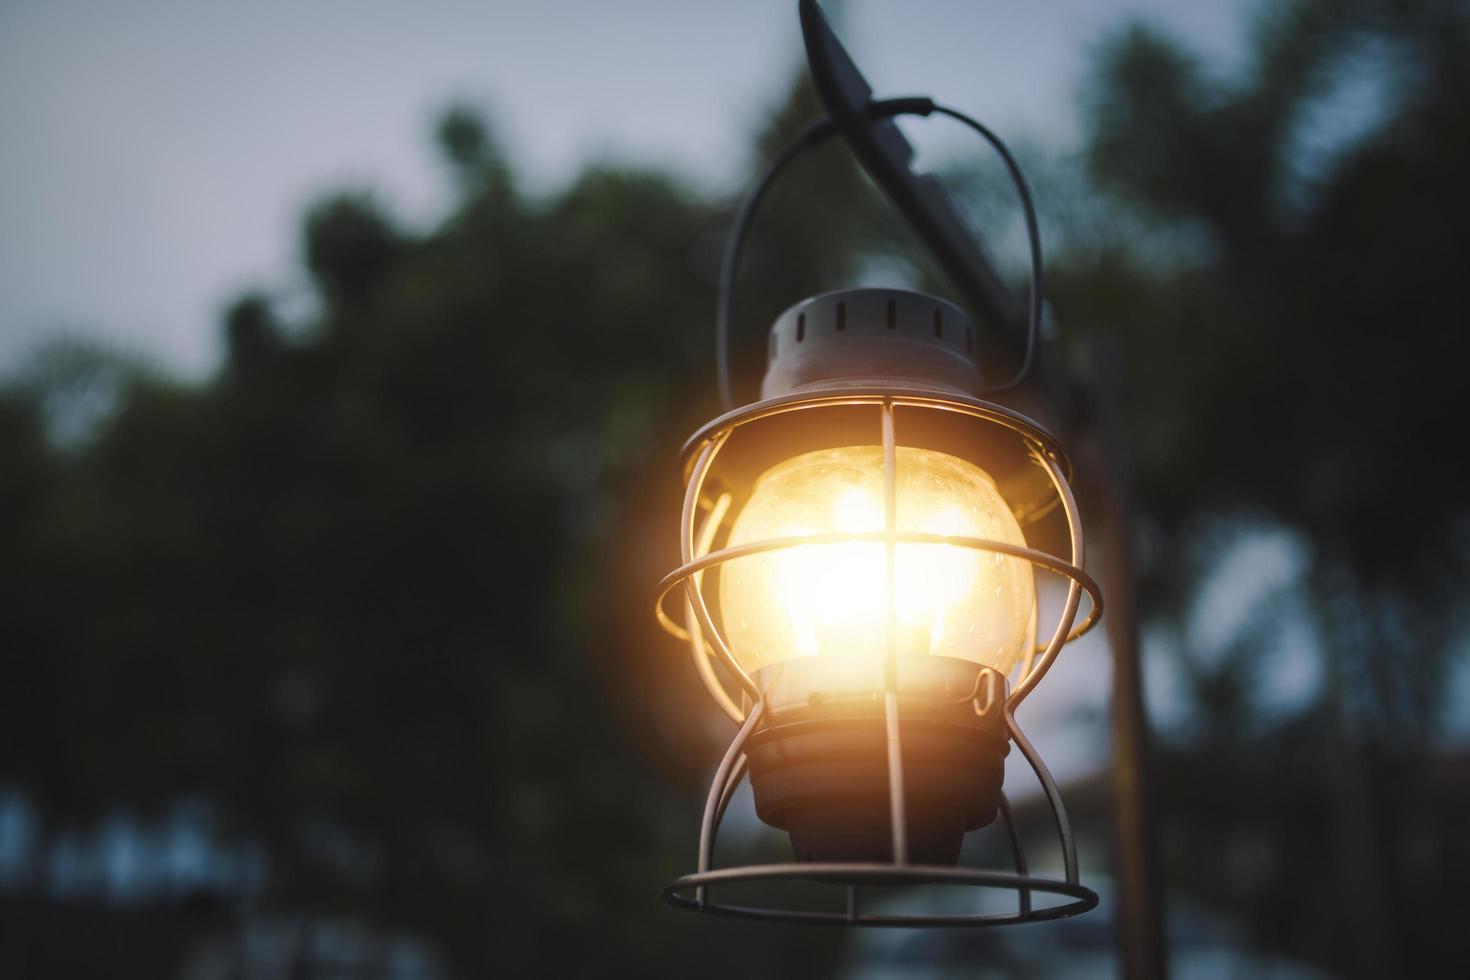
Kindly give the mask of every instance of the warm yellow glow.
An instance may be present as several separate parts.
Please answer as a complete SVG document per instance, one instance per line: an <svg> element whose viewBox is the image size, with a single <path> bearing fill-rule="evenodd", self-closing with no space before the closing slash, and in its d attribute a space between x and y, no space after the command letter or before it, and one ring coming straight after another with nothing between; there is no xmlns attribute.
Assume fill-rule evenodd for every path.
<svg viewBox="0 0 1470 980"><path fill-rule="evenodd" d="M739 558L723 566L720 588L723 620L735 657L748 672L792 657L820 655L880 663L886 650L888 580L885 543L852 542L798 547ZM970 660L1008 672L1032 640L1035 599L1032 569L1027 561L996 553L946 545L905 543L895 546L894 611L899 656L933 654ZM772 538L835 532L881 532L885 528L883 458L880 446L862 446L816 451L787 460L762 474L733 525L729 541L732 546ZM1025 546L1021 530L988 474L962 459L928 450L898 446L896 456L896 527L901 531L972 537Z"/></svg>

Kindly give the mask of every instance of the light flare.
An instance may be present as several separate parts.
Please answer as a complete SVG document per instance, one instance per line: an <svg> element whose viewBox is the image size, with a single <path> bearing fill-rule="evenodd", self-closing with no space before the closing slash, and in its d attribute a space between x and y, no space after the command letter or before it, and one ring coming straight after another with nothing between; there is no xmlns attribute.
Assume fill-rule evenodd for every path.
<svg viewBox="0 0 1470 980"><path fill-rule="evenodd" d="M721 577L721 607L734 654L745 669L752 670L796 656L833 656L877 663L885 653L888 578L885 545L879 541L798 546L745 557L727 563ZM900 656L932 654L961 658L1008 672L1029 645L1034 605L1034 578L1028 562L998 553L951 545L900 543L895 547L894 590L895 638ZM885 528L882 448L860 446L816 451L782 462L762 475L731 529L730 546L766 539L817 534L882 532ZM1024 547L1022 531L987 473L962 459L929 450L898 446L896 455L895 508L898 531L981 538Z"/></svg>

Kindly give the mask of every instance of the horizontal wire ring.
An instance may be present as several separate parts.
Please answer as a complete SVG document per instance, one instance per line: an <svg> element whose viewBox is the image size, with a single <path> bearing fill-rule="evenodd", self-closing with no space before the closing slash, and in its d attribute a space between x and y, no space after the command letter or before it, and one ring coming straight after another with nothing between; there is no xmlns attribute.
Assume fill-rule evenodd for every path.
<svg viewBox="0 0 1470 980"><path fill-rule="evenodd" d="M676 906L705 913L759 920L892 927L935 925L982 927L1062 918L1084 913L1099 904L1096 893L1080 884L1013 873L966 868L841 862L743 866L683 876L664 888L662 897ZM851 918L847 913L782 909L700 902L681 893L687 890L721 884L816 878L831 884L890 885L933 885L998 889L1058 895L1074 900L1059 905L1019 912L919 915L861 914Z"/></svg>
<svg viewBox="0 0 1470 980"><path fill-rule="evenodd" d="M1038 550L985 539L914 532L878 532L838 532L767 539L718 550L676 568L659 583L655 603L655 616L666 631L683 640L689 640L689 634L668 616L663 607L663 602L670 592L694 574L739 558L802 546L859 543L884 543L892 539L895 543L947 545L1003 554L1024 560L1077 582L1088 594L1091 604L1087 617L1069 632L1066 643L1087 633L1097 622L1102 610L1101 589L1086 571L1053 555Z"/></svg>

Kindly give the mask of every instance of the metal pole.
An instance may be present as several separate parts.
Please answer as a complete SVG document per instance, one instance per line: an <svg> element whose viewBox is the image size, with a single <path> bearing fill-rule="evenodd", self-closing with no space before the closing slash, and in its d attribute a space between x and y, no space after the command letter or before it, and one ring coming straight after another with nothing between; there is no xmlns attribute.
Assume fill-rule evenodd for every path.
<svg viewBox="0 0 1470 980"><path fill-rule="evenodd" d="M1116 928L1120 976L1134 980L1150 980L1167 977L1167 952L1163 928L1151 786L1148 771L1149 750L1135 598L1129 449L1119 401L1123 389L1119 351L1113 341L1090 344L1092 414L1095 421L1087 463L1089 482L1099 489L1102 573L1109 606L1104 625L1112 655L1112 690L1110 717L1114 762L1113 771Z"/></svg>

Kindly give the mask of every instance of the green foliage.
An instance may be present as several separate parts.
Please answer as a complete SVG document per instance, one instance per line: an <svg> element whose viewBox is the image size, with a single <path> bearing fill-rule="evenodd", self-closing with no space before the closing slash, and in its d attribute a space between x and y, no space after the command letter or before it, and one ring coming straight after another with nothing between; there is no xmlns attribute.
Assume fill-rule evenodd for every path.
<svg viewBox="0 0 1470 980"><path fill-rule="evenodd" d="M315 205L307 215L304 227L304 256L306 264L325 296L335 305L342 306L370 299L373 291L384 279L405 243L372 197L364 193L349 193L332 197Z"/></svg>
<svg viewBox="0 0 1470 980"><path fill-rule="evenodd" d="M47 447L42 416L55 384L8 390L0 407L5 473L8 683L0 691L0 771L32 801L51 831L86 827L119 811L159 815L182 799L201 800L233 839L266 850L266 907L294 914L353 914L432 937L467 974L677 973L720 929L665 912L657 890L692 861L705 752L654 737L649 684L693 691L648 622L647 598L677 507L646 512L629 494L656 459L660 504L676 486L673 449L710 398L690 392L707 372L712 253L691 247L718 236L728 217L660 174L591 169L564 191L540 202L519 195L481 122L460 108L446 116L439 135L465 196L441 228L422 235L398 227L372 198L355 193L323 200L304 218L304 258L324 304L316 321L285 325L264 296L244 296L224 314L228 357L216 380L194 387L129 377L88 443L71 457ZM710 967L716 974L784 970L781 940L746 961ZM820 974L832 938L799 936ZM707 717L676 702L674 722L707 728ZM643 567L636 582L616 569L626 548ZM636 540L620 532L632 521L658 526Z"/></svg>

